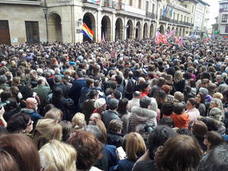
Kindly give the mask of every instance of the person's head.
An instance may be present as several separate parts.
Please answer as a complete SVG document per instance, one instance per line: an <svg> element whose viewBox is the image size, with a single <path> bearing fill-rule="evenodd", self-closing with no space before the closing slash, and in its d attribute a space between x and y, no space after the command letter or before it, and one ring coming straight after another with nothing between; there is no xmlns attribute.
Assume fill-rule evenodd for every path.
<svg viewBox="0 0 228 171"><path fill-rule="evenodd" d="M128 99L126 98L124 98L119 101L119 102L117 111L121 114L126 114L127 113L127 109Z"/></svg>
<svg viewBox="0 0 228 171"><path fill-rule="evenodd" d="M198 171L227 171L228 169L228 161L227 163L228 157L228 146L227 144L223 144L223 145L218 146L210 151L205 157L203 157L199 164Z"/></svg>
<svg viewBox="0 0 228 171"><path fill-rule="evenodd" d="M127 158L130 160L135 161L142 155L143 155L146 150L146 146L143 138L140 134L135 132L132 132L124 136L123 145L127 155Z"/></svg>
<svg viewBox="0 0 228 171"><path fill-rule="evenodd" d="M86 131L80 130L78 130L74 132L67 141L70 144L76 149L77 153L77 161L76 163L77 169L85 170L89 170L95 163L98 159L100 155L102 152L102 144L97 139L94 135Z"/></svg>
<svg viewBox="0 0 228 171"><path fill-rule="evenodd" d="M140 98L140 92L139 91L135 91L133 94L133 98Z"/></svg>
<svg viewBox="0 0 228 171"><path fill-rule="evenodd" d="M209 131L204 137L204 143L207 147L209 151L210 150L223 143L223 139L221 135L214 131Z"/></svg>
<svg viewBox="0 0 228 171"><path fill-rule="evenodd" d="M0 148L0 159L1 157L0 164L0 170L3 171L20 171L19 168L19 166L13 157L14 156L12 156L5 150Z"/></svg>
<svg viewBox="0 0 228 171"><path fill-rule="evenodd" d="M43 145L53 139L60 140L62 139L62 126L54 120L52 119L40 119L37 124L35 130L34 135L34 139L36 143L38 148L40 149Z"/></svg>
<svg viewBox="0 0 228 171"><path fill-rule="evenodd" d="M174 105L171 103L164 103L163 105L162 103L161 111L161 115L163 115L170 116L173 112Z"/></svg>
<svg viewBox="0 0 228 171"><path fill-rule="evenodd" d="M85 115L82 113L79 112L77 113L73 116L72 121L73 128L78 129L80 129L86 126Z"/></svg>
<svg viewBox="0 0 228 171"><path fill-rule="evenodd" d="M89 78L89 79L86 80L87 86L89 87L93 87L94 85L94 80Z"/></svg>
<svg viewBox="0 0 228 171"><path fill-rule="evenodd" d="M60 109L56 108L51 108L47 113L46 111L44 118L47 118L52 119L58 122L60 122L62 120L63 114L63 113Z"/></svg>
<svg viewBox="0 0 228 171"><path fill-rule="evenodd" d="M108 100L108 108L112 110L116 110L118 107L119 101L117 99L113 98L112 98Z"/></svg>
<svg viewBox="0 0 228 171"><path fill-rule="evenodd" d="M217 92L213 94L213 98L216 98L221 100L222 102L223 98L223 94L219 92Z"/></svg>
<svg viewBox="0 0 228 171"><path fill-rule="evenodd" d="M108 126L108 132L111 133L121 133L123 126L123 122L121 120L117 119L112 119L114 120L111 120Z"/></svg>
<svg viewBox="0 0 228 171"><path fill-rule="evenodd" d="M197 104L197 100L196 102L195 98L189 98L187 102L186 108L190 110L191 109L195 108Z"/></svg>
<svg viewBox="0 0 228 171"><path fill-rule="evenodd" d="M175 127L174 126L174 123L172 118L170 117L163 117L165 118L161 118L158 123L158 125L165 125L170 127L171 128Z"/></svg>
<svg viewBox="0 0 228 171"><path fill-rule="evenodd" d="M106 100L104 98L100 98L96 100L95 99L94 105L95 109L101 111L101 112L105 110L106 108Z"/></svg>
<svg viewBox="0 0 228 171"><path fill-rule="evenodd" d="M187 135L192 136L192 134L191 130L190 130L186 128L179 128L176 132L181 135Z"/></svg>
<svg viewBox="0 0 228 171"><path fill-rule="evenodd" d="M180 71L176 71L174 75L174 81L177 82L181 81L183 78L183 73Z"/></svg>
<svg viewBox="0 0 228 171"><path fill-rule="evenodd" d="M140 99L140 107L144 108L148 108L149 106L150 104L151 106L151 99L148 97L146 96Z"/></svg>
<svg viewBox="0 0 228 171"><path fill-rule="evenodd" d="M37 110L38 106L38 103L36 99L32 97L30 97L26 99L26 106L28 109L32 109Z"/></svg>
<svg viewBox="0 0 228 171"><path fill-rule="evenodd" d="M196 120L198 121L194 121L192 124L191 129L193 134L196 138L200 138L200 139L204 137L207 133L208 129L206 124L204 122L200 121Z"/></svg>
<svg viewBox="0 0 228 171"><path fill-rule="evenodd" d="M213 98L210 103L210 108L212 108L216 107L222 109L223 108L223 104L221 100L216 98Z"/></svg>
<svg viewBox="0 0 228 171"><path fill-rule="evenodd" d="M11 133L30 133L33 129L33 122L30 116L22 112L17 114L16 114L12 116L9 120L7 124L7 130Z"/></svg>
<svg viewBox="0 0 228 171"><path fill-rule="evenodd" d="M178 103L179 102L183 102L184 100L184 94L178 91L177 90L174 94L174 101Z"/></svg>
<svg viewBox="0 0 228 171"><path fill-rule="evenodd" d="M218 121L224 120L223 119L223 112L220 108L216 107L214 107L210 110L209 115L210 117Z"/></svg>
<svg viewBox="0 0 228 171"><path fill-rule="evenodd" d="M197 143L195 139L189 136L185 135L179 135L172 138L171 138L165 143L163 147L161 147L157 150L155 159L159 170L167 170L171 171L172 170L179 171L183 171L196 170L202 155L199 144Z"/></svg>
<svg viewBox="0 0 228 171"><path fill-rule="evenodd" d="M40 160L38 152L36 147L33 142L28 136L21 134L8 134L0 137L0 149L4 150L5 151L12 156L12 157L17 164L19 168L20 171L40 171ZM1 161L2 163L2 159L1 157Z"/></svg>
<svg viewBox="0 0 228 171"><path fill-rule="evenodd" d="M89 119L89 124L95 125L93 124L95 124L95 120L98 119L102 120L101 119L101 115L98 113L92 113Z"/></svg>
<svg viewBox="0 0 228 171"><path fill-rule="evenodd" d="M39 151L40 158L41 162L41 166L43 170L44 171L76 171L76 165L77 155L76 151L71 145L55 140L51 140L51 141L43 146Z"/></svg>
<svg viewBox="0 0 228 171"><path fill-rule="evenodd" d="M149 155L151 159L154 159L154 154L157 148L165 143L168 139L177 135L175 131L171 128L167 126L163 125L159 125L161 126L157 126L149 135L148 139L148 143Z"/></svg>
<svg viewBox="0 0 228 171"><path fill-rule="evenodd" d="M183 103L178 103L174 105L174 107L173 112L178 115L182 114L183 113L185 108L185 104Z"/></svg>

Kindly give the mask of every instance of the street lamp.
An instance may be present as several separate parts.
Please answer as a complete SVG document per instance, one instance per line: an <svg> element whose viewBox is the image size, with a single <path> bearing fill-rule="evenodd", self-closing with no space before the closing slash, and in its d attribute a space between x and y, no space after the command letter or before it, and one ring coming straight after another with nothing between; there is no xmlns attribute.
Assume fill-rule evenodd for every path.
<svg viewBox="0 0 228 171"><path fill-rule="evenodd" d="M48 1L44 0L44 6L43 11L45 18L46 25L46 29L47 43L49 39L48 25L48 11L47 2Z"/></svg>

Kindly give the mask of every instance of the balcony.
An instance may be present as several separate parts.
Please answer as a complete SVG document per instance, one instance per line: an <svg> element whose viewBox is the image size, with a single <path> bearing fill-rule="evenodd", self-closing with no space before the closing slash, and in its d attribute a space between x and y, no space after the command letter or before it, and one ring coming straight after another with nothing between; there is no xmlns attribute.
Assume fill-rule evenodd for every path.
<svg viewBox="0 0 228 171"><path fill-rule="evenodd" d="M96 0L98 1L88 0L84 0L81 2L90 4L95 5L100 5L100 1Z"/></svg>
<svg viewBox="0 0 228 171"><path fill-rule="evenodd" d="M105 7L111 8L115 8L115 4L116 5L114 1L112 0L104 0L102 6Z"/></svg>
<svg viewBox="0 0 228 171"><path fill-rule="evenodd" d="M146 17L153 19L156 19L156 15L153 13L147 11L146 13Z"/></svg>
<svg viewBox="0 0 228 171"><path fill-rule="evenodd" d="M163 21L170 22L171 19L165 16L160 16L160 20Z"/></svg>
<svg viewBox="0 0 228 171"><path fill-rule="evenodd" d="M35 5L40 6L41 4L41 0L0 0L0 4L9 4L24 5Z"/></svg>

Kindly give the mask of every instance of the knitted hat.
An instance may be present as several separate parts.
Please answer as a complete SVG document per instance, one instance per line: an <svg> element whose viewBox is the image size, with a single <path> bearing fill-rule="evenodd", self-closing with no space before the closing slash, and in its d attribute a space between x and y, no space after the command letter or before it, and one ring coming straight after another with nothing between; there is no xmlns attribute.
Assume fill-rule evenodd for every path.
<svg viewBox="0 0 228 171"><path fill-rule="evenodd" d="M208 89L202 87L199 89L199 93L203 95L204 96L208 95Z"/></svg>
<svg viewBox="0 0 228 171"><path fill-rule="evenodd" d="M97 109L105 105L106 103L105 99L104 98L100 98L96 100L94 104L94 107Z"/></svg>

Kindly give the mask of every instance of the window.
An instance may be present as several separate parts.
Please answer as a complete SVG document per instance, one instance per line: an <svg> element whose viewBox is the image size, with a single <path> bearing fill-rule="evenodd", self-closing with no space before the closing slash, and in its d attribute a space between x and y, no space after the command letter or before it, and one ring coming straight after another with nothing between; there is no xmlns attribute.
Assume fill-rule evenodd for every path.
<svg viewBox="0 0 228 171"><path fill-rule="evenodd" d="M133 6L133 0L130 0L130 6Z"/></svg>
<svg viewBox="0 0 228 171"><path fill-rule="evenodd" d="M155 13L154 9L155 11L155 4L153 4L152 7L152 11L153 15Z"/></svg>
<svg viewBox="0 0 228 171"><path fill-rule="evenodd" d="M177 14L177 21L179 21L179 14Z"/></svg>
<svg viewBox="0 0 228 171"><path fill-rule="evenodd" d="M26 32L27 42L30 43L36 43L40 41L39 34L39 23L36 21L25 21Z"/></svg>
<svg viewBox="0 0 228 171"><path fill-rule="evenodd" d="M228 14L223 14L222 17L222 22L227 22Z"/></svg>
<svg viewBox="0 0 228 171"><path fill-rule="evenodd" d="M0 20L0 43L6 44L10 45L10 38L9 27L8 20Z"/></svg>
<svg viewBox="0 0 228 171"><path fill-rule="evenodd" d="M138 8L141 9L141 7L142 3L141 5L142 1L140 0L138 0L139 4L138 3Z"/></svg>
<svg viewBox="0 0 228 171"><path fill-rule="evenodd" d="M225 33L228 33L228 25L226 25L225 28Z"/></svg>
<svg viewBox="0 0 228 171"><path fill-rule="evenodd" d="M146 12L150 11L148 10L149 8L149 1L146 1Z"/></svg>

